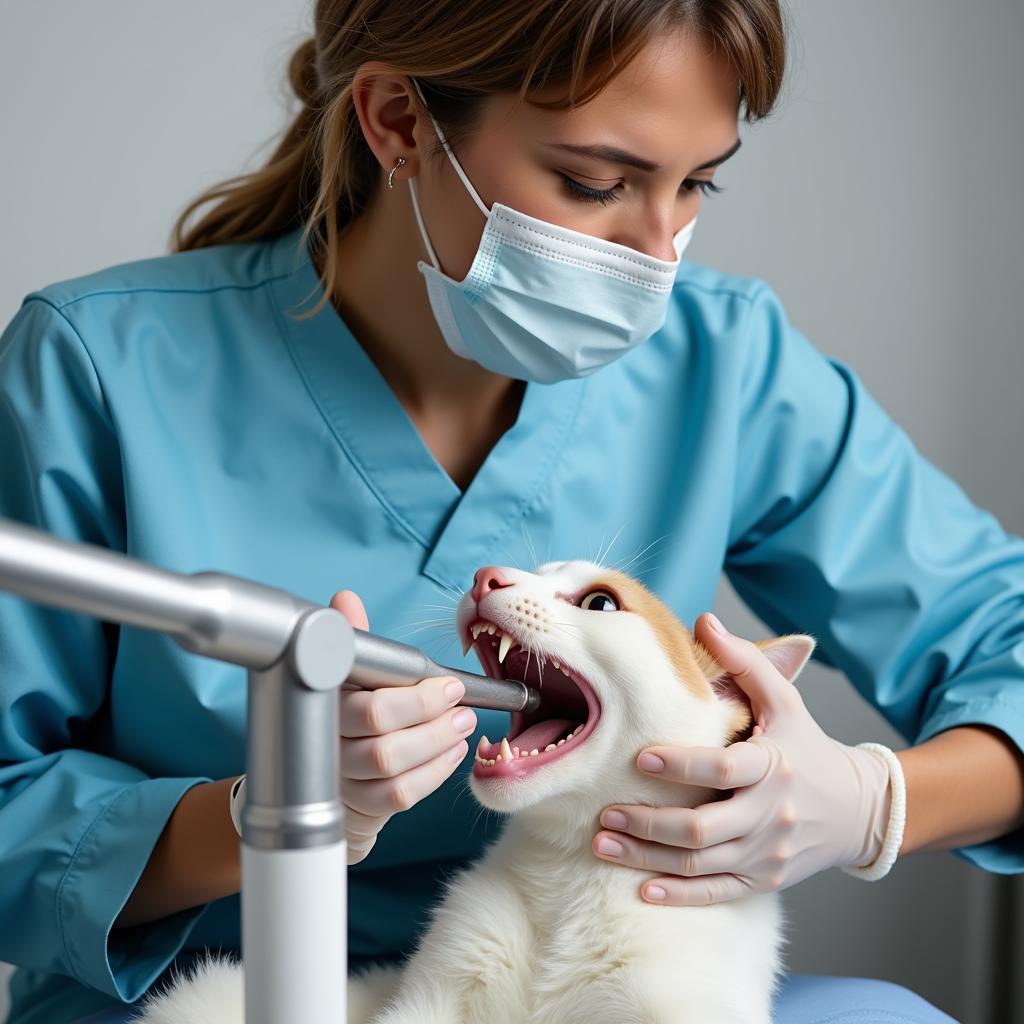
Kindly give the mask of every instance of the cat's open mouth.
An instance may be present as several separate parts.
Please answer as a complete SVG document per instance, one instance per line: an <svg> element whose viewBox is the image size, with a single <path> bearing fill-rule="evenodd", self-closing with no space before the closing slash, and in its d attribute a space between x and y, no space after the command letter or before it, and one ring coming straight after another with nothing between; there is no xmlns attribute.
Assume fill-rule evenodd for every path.
<svg viewBox="0 0 1024 1024"><path fill-rule="evenodd" d="M536 651L529 655L515 636L492 623L478 619L469 628L478 634L473 644L486 676L498 679L517 678L540 690L541 704L537 710L528 714L512 711L509 735L496 742L480 740L475 758L473 772L476 777L519 777L557 760L586 741L598 722L601 712L600 703L590 683L571 667L549 657L538 659ZM503 642L507 649L503 662L499 660L499 649Z"/></svg>

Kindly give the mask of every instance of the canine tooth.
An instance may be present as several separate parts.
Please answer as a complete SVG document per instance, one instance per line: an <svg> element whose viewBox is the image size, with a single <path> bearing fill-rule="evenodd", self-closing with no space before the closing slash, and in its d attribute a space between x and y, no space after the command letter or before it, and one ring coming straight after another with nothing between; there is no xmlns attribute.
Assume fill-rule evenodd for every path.
<svg viewBox="0 0 1024 1024"><path fill-rule="evenodd" d="M483 753L485 747L489 747L489 742L486 736L482 735L479 741L478 746L476 753L481 758L484 756Z"/></svg>
<svg viewBox="0 0 1024 1024"><path fill-rule="evenodd" d="M531 756L535 756L539 754L539 748L535 748L530 751Z"/></svg>
<svg viewBox="0 0 1024 1024"><path fill-rule="evenodd" d="M512 751L508 743L507 737L503 737L501 744L501 756L503 755L506 760L512 760L514 756Z"/></svg>
<svg viewBox="0 0 1024 1024"><path fill-rule="evenodd" d="M472 645L474 638L472 637L467 637L463 642L463 646L462 653L465 658L469 650Z"/></svg>
<svg viewBox="0 0 1024 1024"><path fill-rule="evenodd" d="M513 642L513 638L506 633L503 633L499 644L498 657L499 663L503 663L504 660Z"/></svg>
<svg viewBox="0 0 1024 1024"><path fill-rule="evenodd" d="M551 750L556 749L556 745L555 743L551 743L545 747L545 752Z"/></svg>
<svg viewBox="0 0 1024 1024"><path fill-rule="evenodd" d="M556 669L560 669L560 663L556 660L551 658L552 664Z"/></svg>

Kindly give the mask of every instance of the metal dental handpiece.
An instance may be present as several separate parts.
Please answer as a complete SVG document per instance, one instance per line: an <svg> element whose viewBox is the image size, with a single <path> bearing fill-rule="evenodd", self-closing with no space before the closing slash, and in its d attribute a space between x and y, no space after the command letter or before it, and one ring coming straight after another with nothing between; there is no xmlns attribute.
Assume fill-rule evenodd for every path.
<svg viewBox="0 0 1024 1024"><path fill-rule="evenodd" d="M365 688L414 684L423 678L450 675L464 682L466 692L458 703L484 709L530 712L536 710L540 702L540 691L514 679L499 680L438 664L416 647L404 644L354 628L354 663L347 681Z"/></svg>

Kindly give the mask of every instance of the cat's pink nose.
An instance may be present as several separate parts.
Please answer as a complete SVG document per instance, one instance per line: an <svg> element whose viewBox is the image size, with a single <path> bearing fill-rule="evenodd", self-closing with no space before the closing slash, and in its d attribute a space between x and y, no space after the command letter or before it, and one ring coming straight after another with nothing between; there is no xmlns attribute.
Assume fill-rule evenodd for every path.
<svg viewBox="0 0 1024 1024"><path fill-rule="evenodd" d="M474 585L471 596L478 604L486 596L494 590L513 585L511 581L507 580L498 566L485 566L478 570L474 578Z"/></svg>

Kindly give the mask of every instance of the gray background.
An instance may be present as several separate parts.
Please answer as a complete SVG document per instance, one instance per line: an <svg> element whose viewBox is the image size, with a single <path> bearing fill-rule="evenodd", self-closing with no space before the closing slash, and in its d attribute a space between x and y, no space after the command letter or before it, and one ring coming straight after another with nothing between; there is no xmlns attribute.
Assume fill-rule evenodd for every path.
<svg viewBox="0 0 1024 1024"><path fill-rule="evenodd" d="M688 258L768 281L783 298L790 319L820 350L848 362L923 453L1016 534L1024 533L1024 483L1018 459L1024 418L1019 396L1024 364L1017 313L1024 284L1024 203L1021 198L1024 6L1014 0L872 0L856 4L829 0L789 0L791 62L780 109L766 124L740 127L745 146L716 178L728 191L706 201ZM26 292L49 282L164 251L173 215L204 186L259 164L289 105L282 67L311 22L301 0L180 0L175 4L114 0L5 4L0 44L0 321L6 324ZM947 853L925 853L902 860L886 880L870 885L830 870L785 892L792 922L789 963L795 971L890 978L914 989L959 1019L972 1022L1024 1020L1024 1000L1011 1007L1009 975L1020 957L1024 898L1018 878L991 876ZM902 740L838 673L812 664L801 678L801 690L825 731L847 743L871 739L901 747ZM716 611L736 632L756 640L770 635L722 579Z"/></svg>

